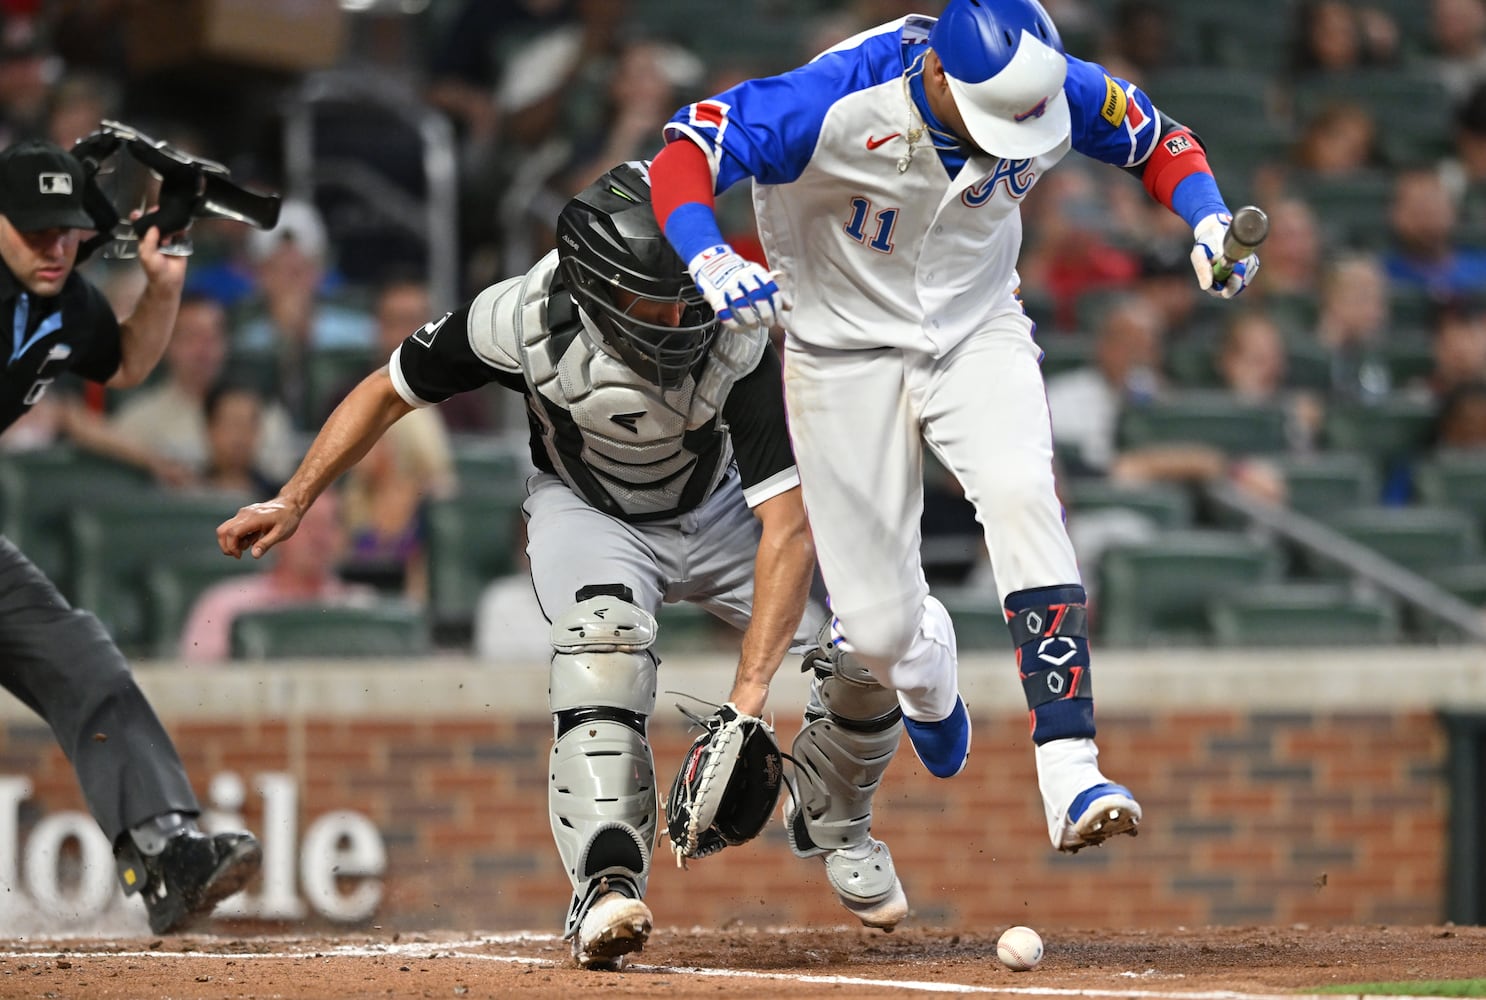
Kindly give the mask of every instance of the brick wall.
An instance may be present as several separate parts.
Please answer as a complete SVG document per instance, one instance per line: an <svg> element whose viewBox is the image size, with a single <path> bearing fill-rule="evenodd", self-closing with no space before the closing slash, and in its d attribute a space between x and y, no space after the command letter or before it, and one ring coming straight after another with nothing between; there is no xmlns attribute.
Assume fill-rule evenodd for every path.
<svg viewBox="0 0 1486 1000"><path fill-rule="evenodd" d="M889 843L918 921L939 925L991 926L1008 924L1161 926L1257 922L1429 922L1443 919L1446 804L1443 731L1431 710L1312 712L1167 708L1156 712L1100 709L1100 740L1106 773L1136 790L1148 817L1139 838L1067 857L1048 846L1023 712L976 715L974 754L962 776L942 782L925 774L905 741L880 793L875 832ZM465 710L410 718L321 716L302 706L275 719L259 711L239 722L166 716L203 800L213 774L283 772L298 778L300 825L332 809L353 809L373 819L389 849L385 897L372 923L387 928L558 929L569 891L552 846L545 805L549 721L541 712L495 715ZM730 921L839 924L846 918L821 876L819 862L794 859L776 822L762 839L678 871L663 843L657 853L649 896L659 924L719 926ZM0 718L0 774L29 776L35 791L20 811L21 843L43 815L81 807L71 771L45 728L14 714ZM689 738L664 712L651 726L663 793ZM262 823L261 801L250 795L245 813L251 826ZM792 736L795 726L781 715L781 733Z"/></svg>

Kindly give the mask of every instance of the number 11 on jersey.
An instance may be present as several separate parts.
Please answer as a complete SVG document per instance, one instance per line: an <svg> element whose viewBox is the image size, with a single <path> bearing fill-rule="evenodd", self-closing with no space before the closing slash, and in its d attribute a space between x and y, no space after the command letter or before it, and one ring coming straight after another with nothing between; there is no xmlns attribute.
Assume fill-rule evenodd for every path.
<svg viewBox="0 0 1486 1000"><path fill-rule="evenodd" d="M866 237L866 224L872 208L870 201L864 198L856 197L851 200L851 217L843 226L845 232L859 243L863 243L878 252L886 254L893 252L892 233L899 210L895 208L882 210L876 213L876 231L869 241Z"/></svg>

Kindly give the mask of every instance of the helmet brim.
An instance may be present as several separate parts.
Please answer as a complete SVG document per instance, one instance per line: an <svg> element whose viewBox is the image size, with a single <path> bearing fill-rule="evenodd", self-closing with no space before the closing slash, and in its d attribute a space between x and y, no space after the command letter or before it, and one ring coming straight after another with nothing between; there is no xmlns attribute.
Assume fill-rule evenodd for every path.
<svg viewBox="0 0 1486 1000"><path fill-rule="evenodd" d="M1020 121L987 110L978 94L988 85L967 83L945 73L949 89L972 142L987 153L1006 159L1030 159L1050 152L1071 135L1071 117L1066 94L1061 88L1048 98L1040 111L1035 106L1026 110L1027 117Z"/></svg>

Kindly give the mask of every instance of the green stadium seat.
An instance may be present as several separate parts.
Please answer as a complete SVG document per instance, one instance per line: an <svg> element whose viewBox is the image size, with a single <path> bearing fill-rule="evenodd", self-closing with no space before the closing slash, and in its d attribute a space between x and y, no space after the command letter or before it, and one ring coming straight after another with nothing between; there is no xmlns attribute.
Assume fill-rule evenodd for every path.
<svg viewBox="0 0 1486 1000"><path fill-rule="evenodd" d="M1429 505L1451 507L1463 510L1475 518L1478 527L1486 528L1486 454L1474 451L1444 451L1416 464L1414 470L1414 480L1421 500Z"/></svg>
<svg viewBox="0 0 1486 1000"><path fill-rule="evenodd" d="M1111 645L1138 646L1201 644L1210 638L1207 610L1213 600L1279 579L1284 558L1277 547L1236 532L1209 530L1173 531L1158 539L1138 544L1113 546L1105 552L1098 569L1099 583L1094 611L1098 638Z"/></svg>
<svg viewBox="0 0 1486 1000"><path fill-rule="evenodd" d="M1354 246L1377 249L1383 246L1388 238L1387 206L1391 197L1392 179L1380 171L1348 177L1325 177L1296 180L1296 193L1311 206L1326 232Z"/></svg>
<svg viewBox="0 0 1486 1000"><path fill-rule="evenodd" d="M505 491L490 492L463 488L456 496L429 502L426 513L429 602L433 628L468 638L480 593L489 581L515 571L516 560L513 548L519 529L520 499Z"/></svg>
<svg viewBox="0 0 1486 1000"><path fill-rule="evenodd" d="M530 459L524 454L519 454L506 445L493 445L483 438L475 441L456 440L453 447L455 469L460 489L483 494L508 495L518 500L524 497L526 480L530 472Z"/></svg>
<svg viewBox="0 0 1486 1000"><path fill-rule="evenodd" d="M257 573L265 568L263 564L250 558L230 559L219 554L204 561L157 566L148 570L145 580L145 599L148 615L148 633L151 637L152 654L159 659L172 659L178 657L180 636L197 598L210 586L224 579Z"/></svg>
<svg viewBox="0 0 1486 1000"><path fill-rule="evenodd" d="M1262 307L1286 335L1313 343L1319 312L1319 304L1315 296L1307 294L1279 293L1265 297Z"/></svg>
<svg viewBox="0 0 1486 1000"><path fill-rule="evenodd" d="M0 493L3 516L0 528L65 594L72 598L72 560L67 531L67 519L71 511L88 507L104 499L140 498L140 502L161 494L147 473L140 469L66 446L0 456Z"/></svg>
<svg viewBox="0 0 1486 1000"><path fill-rule="evenodd" d="M1228 594L1212 602L1207 612L1216 645L1231 647L1270 646L1333 646L1393 644L1402 640L1398 611L1390 601L1358 594L1342 584L1273 584Z"/></svg>
<svg viewBox="0 0 1486 1000"><path fill-rule="evenodd" d="M695 603L683 602L662 605L657 616L657 649L662 657L679 653L713 653L737 650L742 634Z"/></svg>
<svg viewBox="0 0 1486 1000"><path fill-rule="evenodd" d="M1373 506L1329 513L1326 519L1328 526L1345 536L1372 549L1383 557L1422 574L1472 562L1480 556L1480 534L1473 517L1459 510L1426 506L1396 507ZM1302 563L1311 574L1324 577L1335 577L1349 572L1324 556L1308 551L1302 554Z"/></svg>
<svg viewBox="0 0 1486 1000"><path fill-rule="evenodd" d="M386 602L368 606L309 605L243 613L234 619L231 630L231 655L233 660L258 660L292 658L378 658L423 656L433 650L428 624L420 608L400 602Z"/></svg>
<svg viewBox="0 0 1486 1000"><path fill-rule="evenodd" d="M1401 388L1414 381L1426 378L1435 368L1434 345L1428 335L1400 330L1387 336L1377 347L1378 355L1388 370L1392 385L1396 388Z"/></svg>
<svg viewBox="0 0 1486 1000"><path fill-rule="evenodd" d="M1209 390L1221 387L1221 378L1215 366L1217 343L1213 338L1202 336L1187 336L1169 344L1165 351L1165 369L1173 384L1183 390Z"/></svg>
<svg viewBox="0 0 1486 1000"><path fill-rule="evenodd" d="M1294 97L1297 120L1304 121L1328 104L1340 101L1359 104L1368 109L1378 123L1380 134L1393 134L1410 140L1418 149L1444 153L1454 132L1451 114L1454 103L1448 90L1438 75L1427 70L1385 69L1342 74L1319 74L1295 85Z"/></svg>
<svg viewBox="0 0 1486 1000"><path fill-rule="evenodd" d="M307 419L313 427L321 424L347 392L373 371L386 363L386 358L371 349L318 349L309 353L304 362Z"/></svg>
<svg viewBox="0 0 1486 1000"><path fill-rule="evenodd" d="M954 627L957 649L961 652L1010 652L1012 648L1010 634L1003 611L998 602L997 595L979 591L946 587L934 589L934 596L939 599L949 613Z"/></svg>
<svg viewBox="0 0 1486 1000"><path fill-rule="evenodd" d="M161 638L152 633L153 620L146 597L149 572L176 563L204 564L214 557L224 563L232 561L221 555L215 536L216 527L244 504L258 499L234 494L163 494L151 497L147 503L109 498L106 502L73 511L68 520L68 534L74 559L73 588L75 603L96 613L125 651L136 656L155 652Z"/></svg>
<svg viewBox="0 0 1486 1000"><path fill-rule="evenodd" d="M1163 69L1142 86L1162 112L1200 132L1205 140L1210 131L1221 132L1225 122L1255 122L1269 118L1268 101L1269 81L1264 75L1228 69L1216 71L1210 68Z"/></svg>
<svg viewBox="0 0 1486 1000"><path fill-rule="evenodd" d="M1368 456L1354 452L1326 451L1301 455L1277 456L1272 460L1285 479L1289 506L1297 512L1314 517L1324 517L1333 512L1371 505L1377 502L1381 486L1377 468Z"/></svg>
<svg viewBox="0 0 1486 1000"><path fill-rule="evenodd" d="M1118 438L1123 448L1190 443L1206 444L1233 455L1281 453L1289 448L1288 417L1281 405L1248 403L1226 393L1193 391L1171 396L1147 405L1128 407L1121 412Z"/></svg>
<svg viewBox="0 0 1486 1000"><path fill-rule="evenodd" d="M1133 510L1163 529L1190 527L1193 521L1194 503L1192 494L1187 490L1169 483L1155 483L1140 485L1113 483L1103 478L1072 478L1061 484L1070 519L1090 511L1116 508Z"/></svg>
<svg viewBox="0 0 1486 1000"><path fill-rule="evenodd" d="M1291 388L1313 390L1324 393L1332 389L1333 371L1333 355L1330 349L1309 334L1287 336L1286 341L1286 370L1285 385Z"/></svg>
<svg viewBox="0 0 1486 1000"><path fill-rule="evenodd" d="M1092 365L1094 360L1095 336L1087 333L1062 333L1050 332L1037 338L1037 343L1044 353L1041 365L1044 378L1049 378Z"/></svg>
<svg viewBox="0 0 1486 1000"><path fill-rule="evenodd" d="M1418 338L1427 341L1437 322L1440 304L1427 293L1419 291L1408 291L1392 290L1389 296L1389 312L1391 324L1395 330L1413 331Z"/></svg>
<svg viewBox="0 0 1486 1000"><path fill-rule="evenodd" d="M1328 408L1323 425L1322 435L1326 448L1364 453L1380 466L1417 453L1427 443L1435 418L1435 406L1431 401L1395 393L1372 404L1339 404Z"/></svg>

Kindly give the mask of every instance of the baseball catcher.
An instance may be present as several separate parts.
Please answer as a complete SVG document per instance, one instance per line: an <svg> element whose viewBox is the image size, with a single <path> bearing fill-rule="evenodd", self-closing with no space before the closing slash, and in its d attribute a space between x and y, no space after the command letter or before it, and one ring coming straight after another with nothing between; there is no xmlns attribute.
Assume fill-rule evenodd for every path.
<svg viewBox="0 0 1486 1000"><path fill-rule="evenodd" d="M692 602L744 632L732 691L705 727L667 804L667 828L685 860L745 841L763 829L785 779L772 733L761 719L770 683L790 650L810 653L815 720L793 747L808 769L790 808L791 845L801 857L823 857L841 902L869 926L892 927L908 910L885 845L870 837L871 797L902 732L894 695L815 649L827 614L786 423L779 358L762 330L719 339L717 318L655 222L647 162L618 165L567 203L557 220L557 248L524 274L498 282L457 310L411 333L382 369L369 375L334 412L277 499L245 507L217 530L225 554L259 556L292 534L307 507L402 414L495 383L525 395L536 473L524 502L532 583L551 626L549 704L555 729L546 768L552 838L573 891L563 924L576 963L587 968L616 968L647 942L653 919L645 898L659 825L655 764L647 733L657 686L656 613L665 602Z"/></svg>

